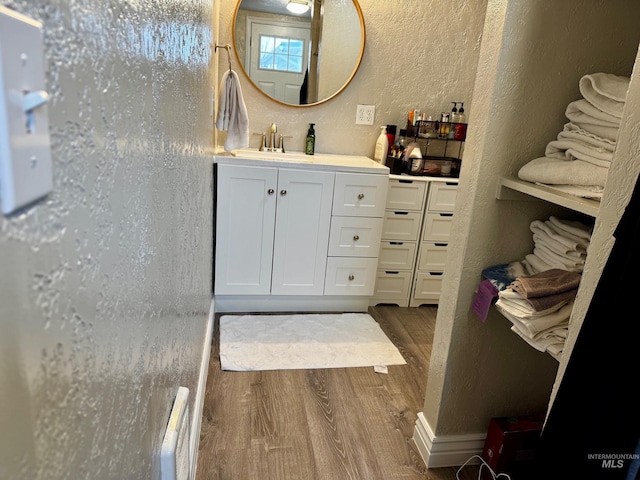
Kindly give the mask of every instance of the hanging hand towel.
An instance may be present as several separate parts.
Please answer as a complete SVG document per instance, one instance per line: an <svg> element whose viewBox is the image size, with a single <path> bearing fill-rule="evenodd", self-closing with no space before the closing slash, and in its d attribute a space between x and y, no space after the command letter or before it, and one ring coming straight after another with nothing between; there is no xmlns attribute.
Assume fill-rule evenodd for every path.
<svg viewBox="0 0 640 480"><path fill-rule="evenodd" d="M217 130L227 131L224 147L226 151L249 147L249 123L247 111L237 73L233 70L229 70L223 75L219 97L219 105L216 126Z"/></svg>

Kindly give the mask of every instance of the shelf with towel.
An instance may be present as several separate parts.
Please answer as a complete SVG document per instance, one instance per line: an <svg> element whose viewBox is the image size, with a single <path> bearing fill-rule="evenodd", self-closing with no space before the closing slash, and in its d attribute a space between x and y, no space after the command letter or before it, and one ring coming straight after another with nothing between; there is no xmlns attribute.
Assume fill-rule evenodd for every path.
<svg viewBox="0 0 640 480"><path fill-rule="evenodd" d="M496 198L499 200L521 200L533 197L542 200L559 205L595 218L599 212L600 202L592 199L579 197L562 192L553 188L525 181L516 178L504 177L500 177L498 184Z"/></svg>

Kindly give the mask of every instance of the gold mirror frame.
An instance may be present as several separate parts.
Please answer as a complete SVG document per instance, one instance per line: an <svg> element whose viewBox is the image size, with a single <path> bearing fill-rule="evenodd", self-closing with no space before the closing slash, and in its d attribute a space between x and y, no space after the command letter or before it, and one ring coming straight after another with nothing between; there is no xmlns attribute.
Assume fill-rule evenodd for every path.
<svg viewBox="0 0 640 480"><path fill-rule="evenodd" d="M238 0L234 11L232 29L232 33L233 47L236 59L242 71L251 84L263 95L267 98L282 105L301 108L311 107L325 103L331 100L344 91L353 79L357 72L362 62L366 40L366 32L363 14L360 6L357 0L351 0L358 16L360 27L360 49L355 66L345 82L338 90L324 98L315 102L306 104L298 104L288 103L275 98L266 92L257 85L250 76L245 67L244 60L240 58L236 34L236 23L242 0ZM320 0L311 0L319 3Z"/></svg>

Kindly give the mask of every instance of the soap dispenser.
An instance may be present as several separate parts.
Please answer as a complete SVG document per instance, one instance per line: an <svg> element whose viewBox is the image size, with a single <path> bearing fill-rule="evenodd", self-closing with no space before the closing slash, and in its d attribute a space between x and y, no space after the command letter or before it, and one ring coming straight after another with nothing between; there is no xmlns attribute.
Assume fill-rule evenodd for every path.
<svg viewBox="0 0 640 480"><path fill-rule="evenodd" d="M315 143L315 136L314 123L310 123L306 138L305 145L305 154L310 155L314 155Z"/></svg>

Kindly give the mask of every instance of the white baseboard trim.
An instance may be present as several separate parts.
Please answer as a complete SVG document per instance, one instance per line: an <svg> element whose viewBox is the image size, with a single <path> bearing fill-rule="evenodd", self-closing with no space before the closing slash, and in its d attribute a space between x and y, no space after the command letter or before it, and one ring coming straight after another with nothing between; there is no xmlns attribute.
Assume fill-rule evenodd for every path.
<svg viewBox="0 0 640 480"><path fill-rule="evenodd" d="M474 455L481 455L483 449L486 436L485 434L471 434L440 436L436 437L424 416L423 412L419 412L414 431L413 439L424 461L427 468L434 468L460 466L464 464ZM467 464L479 464L478 459L474 459Z"/></svg>
<svg viewBox="0 0 640 480"><path fill-rule="evenodd" d="M203 346L197 388L195 393L194 410L191 423L189 445L191 462L189 479L195 480L199 445L199 441L203 411L203 406L205 394L208 370L212 344L215 310L215 300L212 299Z"/></svg>

